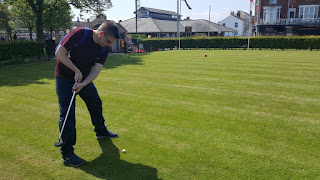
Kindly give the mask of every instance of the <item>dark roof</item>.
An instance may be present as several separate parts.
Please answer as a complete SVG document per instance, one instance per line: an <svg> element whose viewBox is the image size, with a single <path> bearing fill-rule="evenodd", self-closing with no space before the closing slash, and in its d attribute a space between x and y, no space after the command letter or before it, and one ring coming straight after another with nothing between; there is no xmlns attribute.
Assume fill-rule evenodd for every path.
<svg viewBox="0 0 320 180"><path fill-rule="evenodd" d="M177 30L177 21L167 20L163 20L155 19L151 18L156 25L161 31L162 32L176 32ZM180 32L185 32L185 29L182 23L180 21L179 26Z"/></svg>
<svg viewBox="0 0 320 180"><path fill-rule="evenodd" d="M232 16L242 21L245 21L245 19L242 19L242 18L235 15L231 15L233 14L229 15Z"/></svg>
<svg viewBox="0 0 320 180"><path fill-rule="evenodd" d="M152 18L140 18L138 21L138 33L148 33L167 32L176 32L177 30L177 23L176 21L164 20L160 20ZM136 19L134 18L133 18L126 20L119 23L127 30L128 33L136 33ZM179 27L181 32L185 32L184 26L180 23Z"/></svg>
<svg viewBox="0 0 320 180"><path fill-rule="evenodd" d="M198 19L200 20L184 20L180 22L185 26L192 26L192 32L208 32L209 30L209 21L202 19ZM221 33L222 32L236 32L236 30L222 26L212 22L210 22L210 32L218 32L220 28Z"/></svg>
<svg viewBox="0 0 320 180"><path fill-rule="evenodd" d="M177 13L176 12L163 10L157 9L146 7L141 7L140 9L144 8L145 9L149 11L150 12L158 13L163 14L173 15L177 16Z"/></svg>
<svg viewBox="0 0 320 180"><path fill-rule="evenodd" d="M140 20L138 20L138 33L147 33L168 32L176 32L177 30L177 22L175 21L166 20L162 20L151 18L140 18ZM185 32L185 26L191 26L192 28L192 32L208 32L209 28L209 21L202 19L198 20L186 20L180 21L179 27L180 31L181 32ZM136 22L135 18L133 18L120 22L120 24L126 29L128 33L136 33ZM222 26L212 22L210 22L210 32L218 32L218 28L223 32L236 32L236 30Z"/></svg>

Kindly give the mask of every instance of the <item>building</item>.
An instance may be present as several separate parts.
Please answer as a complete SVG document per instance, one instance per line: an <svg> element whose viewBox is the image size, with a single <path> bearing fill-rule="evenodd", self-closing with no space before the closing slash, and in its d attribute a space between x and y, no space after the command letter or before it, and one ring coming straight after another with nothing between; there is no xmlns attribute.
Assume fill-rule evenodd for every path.
<svg viewBox="0 0 320 180"><path fill-rule="evenodd" d="M139 18L136 25L136 18L132 18L124 21L118 22L127 30L128 34L134 34L136 33L140 34L144 34L148 37L168 38L177 37L177 30L179 26L180 36L183 37L187 37L192 36L198 34L203 34L212 36L223 35L227 33L236 33L236 30L226 27L220 26L217 24L203 19L197 20L191 20L189 17L184 20L180 20L177 25L177 20L179 16L175 12L156 9L152 8L142 7L138 10Z"/></svg>
<svg viewBox="0 0 320 180"><path fill-rule="evenodd" d="M236 34L235 32L234 35L235 36L248 36L249 22L249 14L243 11L238 11L236 15L233 11L232 11L229 16L220 21L219 24L225 27L231 28L237 30ZM224 35L227 36L231 36L228 34Z"/></svg>
<svg viewBox="0 0 320 180"><path fill-rule="evenodd" d="M177 27L177 23L176 21L155 19L150 17L145 17L147 18L141 18L137 23L137 29L136 26L136 18L132 18L124 21L118 22L127 30L128 34L135 34L136 32L139 34L144 34L148 37L176 37ZM183 33L186 31L181 23L179 25L180 32Z"/></svg>
<svg viewBox="0 0 320 180"><path fill-rule="evenodd" d="M84 21L80 21L80 19L81 18L77 17L77 21L74 22L74 26L73 29L77 27L86 27L93 28L95 25L100 24L105 21L106 21L107 17L103 15L99 15L97 16L91 16L87 19Z"/></svg>
<svg viewBox="0 0 320 180"><path fill-rule="evenodd" d="M157 9L145 7L142 7L138 9L138 14L139 18L152 18L156 19L165 20L177 21L178 15L176 12L169 11ZM136 13L135 11L134 13Z"/></svg>
<svg viewBox="0 0 320 180"><path fill-rule="evenodd" d="M254 25L255 27L255 35L281 35L285 36L300 35L320 35L320 14L319 8L320 4L320 0L256 0Z"/></svg>

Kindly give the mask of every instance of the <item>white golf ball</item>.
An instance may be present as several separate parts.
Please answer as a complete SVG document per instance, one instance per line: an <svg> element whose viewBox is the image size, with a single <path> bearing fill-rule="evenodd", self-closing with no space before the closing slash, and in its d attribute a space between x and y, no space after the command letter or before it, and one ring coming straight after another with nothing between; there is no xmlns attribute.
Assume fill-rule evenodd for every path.
<svg viewBox="0 0 320 180"><path fill-rule="evenodd" d="M126 150L124 149L123 148L122 153L126 153Z"/></svg>

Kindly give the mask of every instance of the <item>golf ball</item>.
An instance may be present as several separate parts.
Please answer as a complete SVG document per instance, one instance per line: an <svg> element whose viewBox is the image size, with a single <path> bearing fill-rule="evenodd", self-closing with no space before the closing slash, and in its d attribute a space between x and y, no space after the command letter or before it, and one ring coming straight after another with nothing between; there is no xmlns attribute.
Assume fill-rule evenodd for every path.
<svg viewBox="0 0 320 180"><path fill-rule="evenodd" d="M126 150L124 149L123 148L122 153L126 153Z"/></svg>

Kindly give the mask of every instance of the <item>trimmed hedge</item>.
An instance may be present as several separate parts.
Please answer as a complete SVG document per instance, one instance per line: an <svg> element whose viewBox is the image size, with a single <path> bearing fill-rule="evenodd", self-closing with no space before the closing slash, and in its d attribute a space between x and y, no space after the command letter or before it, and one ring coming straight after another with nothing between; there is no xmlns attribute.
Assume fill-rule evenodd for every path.
<svg viewBox="0 0 320 180"><path fill-rule="evenodd" d="M44 43L42 42L19 41L18 41L16 42L9 43L7 42L0 43L0 62L2 61L19 60L21 61L25 59L25 58L36 57L40 57L44 52Z"/></svg>
<svg viewBox="0 0 320 180"><path fill-rule="evenodd" d="M271 49L310 49L320 49L320 36L296 37L257 37L250 37L250 48ZM248 41L248 37L212 37L208 38L181 38L180 47L183 48L221 48L225 49L230 48L247 48ZM151 45L154 49L173 48L177 47L178 43L178 38L169 39L165 39L155 38L153 39L143 39L142 42L146 44Z"/></svg>

